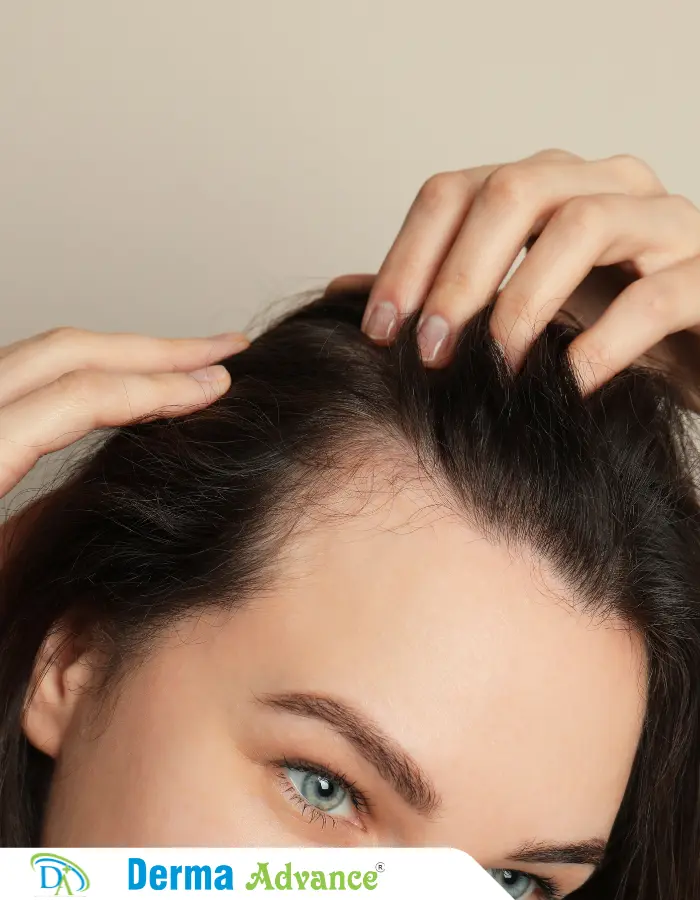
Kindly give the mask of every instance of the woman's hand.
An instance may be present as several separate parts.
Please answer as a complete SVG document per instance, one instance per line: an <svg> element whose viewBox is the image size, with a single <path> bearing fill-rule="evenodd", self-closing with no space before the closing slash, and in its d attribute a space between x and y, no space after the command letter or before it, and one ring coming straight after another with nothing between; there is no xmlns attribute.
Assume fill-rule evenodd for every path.
<svg viewBox="0 0 700 900"><path fill-rule="evenodd" d="M236 333L201 339L160 339L128 334L100 334L69 328L61 328L0 349L0 498L12 489L43 455L66 447L95 429L121 425L158 416L179 416L204 407L225 393L231 383L225 367L212 364L245 348L249 344L244 336Z"/></svg>
<svg viewBox="0 0 700 900"><path fill-rule="evenodd" d="M497 297L491 319L491 332L516 370L535 339L594 267L619 265L634 277L591 326L574 340L569 352L584 391L592 391L669 335L689 328L700 335L700 211L686 198L669 195L649 166L634 157L620 156L590 162L563 151L545 151L518 162L440 174L429 179L421 189L377 276L346 276L330 286L373 285L362 328L377 342L391 343L402 317L420 308L419 341L425 364L439 367L449 361L458 333L466 321L492 299L524 246L537 237L523 261Z"/></svg>

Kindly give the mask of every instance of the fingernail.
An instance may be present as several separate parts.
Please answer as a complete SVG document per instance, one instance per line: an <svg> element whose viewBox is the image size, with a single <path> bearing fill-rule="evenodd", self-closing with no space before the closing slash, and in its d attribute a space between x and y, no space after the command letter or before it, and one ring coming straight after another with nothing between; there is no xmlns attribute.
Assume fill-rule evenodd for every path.
<svg viewBox="0 0 700 900"><path fill-rule="evenodd" d="M396 308L393 303L386 301L380 301L374 305L365 325L364 330L367 335L374 340L389 340L396 334L398 317Z"/></svg>
<svg viewBox="0 0 700 900"><path fill-rule="evenodd" d="M430 315L420 324L418 332L418 343L423 361L430 363L437 361L440 356L445 356L448 349L448 343L450 335L450 327L448 323L441 315Z"/></svg>
<svg viewBox="0 0 700 900"><path fill-rule="evenodd" d="M225 367L221 365L214 365L209 367L203 368L190 373L192 378L203 383L220 383L228 379L228 373Z"/></svg>

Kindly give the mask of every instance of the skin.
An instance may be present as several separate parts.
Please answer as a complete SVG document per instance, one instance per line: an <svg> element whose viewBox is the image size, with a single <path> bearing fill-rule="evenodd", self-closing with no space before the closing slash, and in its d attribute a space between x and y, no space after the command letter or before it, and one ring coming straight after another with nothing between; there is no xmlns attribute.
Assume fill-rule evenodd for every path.
<svg viewBox="0 0 700 900"><path fill-rule="evenodd" d="M58 760L43 840L49 846L124 846L445 845L462 848L488 868L518 870L551 879L562 896L580 886L594 870L575 856L595 859L608 836L629 775L644 713L644 655L639 638L618 622L598 622L580 613L568 592L541 559L490 542L419 489L383 490L375 469L370 493L359 508L356 491L341 491L331 502L332 519L302 531L290 545L265 596L232 615L214 610L172 627L120 685L113 702L104 705L88 687L96 677L90 653L63 658L42 682L26 716L29 739ZM349 801L321 821L308 795L306 811L283 760L324 767L345 778L367 798L368 807ZM397 756L404 775L403 793L391 780L385 754ZM549 844L560 847L560 863L531 861ZM522 875L522 897L547 897L532 878ZM363 738L363 718L384 738ZM419 787L406 791L409 774Z"/></svg>

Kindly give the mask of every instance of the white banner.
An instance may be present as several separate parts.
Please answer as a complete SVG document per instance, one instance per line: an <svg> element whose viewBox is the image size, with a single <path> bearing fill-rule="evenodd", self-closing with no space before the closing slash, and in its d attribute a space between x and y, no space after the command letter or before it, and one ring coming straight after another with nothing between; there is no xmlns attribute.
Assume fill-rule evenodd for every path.
<svg viewBox="0 0 700 900"><path fill-rule="evenodd" d="M328 849L281 849L0 849L0 896L20 900L54 897L73 897L88 900L122 900L126 898L189 897L225 897L233 893L296 891L314 895L330 892L365 898L473 898L477 900L503 900L509 895L470 857L459 850L378 848Z"/></svg>

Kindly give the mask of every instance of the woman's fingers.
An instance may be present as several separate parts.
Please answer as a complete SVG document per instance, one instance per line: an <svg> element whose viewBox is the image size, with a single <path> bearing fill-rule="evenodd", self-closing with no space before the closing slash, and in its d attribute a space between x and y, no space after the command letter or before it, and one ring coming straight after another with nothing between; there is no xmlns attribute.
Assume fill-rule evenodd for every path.
<svg viewBox="0 0 700 900"><path fill-rule="evenodd" d="M422 306L470 211L473 201L488 178L502 166L488 165L465 170L441 173L429 179L420 190L375 280L363 322L363 330L380 343L389 343L395 334L402 319ZM582 162L581 158L567 151L547 148L520 162L521 166L550 162L560 164Z"/></svg>
<svg viewBox="0 0 700 900"><path fill-rule="evenodd" d="M95 429L126 424L148 418L183 415L205 407L226 392L231 382L225 367L216 365L198 372L161 374L124 374L90 370L72 371L0 409L0 497L15 486L43 455L66 447Z"/></svg>
<svg viewBox="0 0 700 900"><path fill-rule="evenodd" d="M595 323L576 338L569 348L571 361L584 393L589 393L631 364L649 349L669 335L694 326L700 321L700 304L698 300L698 286L700 282L700 256L696 256L634 282L624 290Z"/></svg>
<svg viewBox="0 0 700 900"><path fill-rule="evenodd" d="M243 334L233 333L207 338L181 339L163 339L134 334L102 334L71 328L61 328L21 341L0 350L0 408L71 371L88 369L109 372L130 372L143 374L193 371L210 365L245 348L249 343Z"/></svg>
<svg viewBox="0 0 700 900"><path fill-rule="evenodd" d="M499 167L489 176L474 199L465 222L436 278L424 305L419 328L419 341L424 362L438 367L449 360L458 331L496 292L530 235L541 229L560 206L575 197L584 195L622 192L641 195L659 193L658 182L643 169L622 164L616 158L592 162L528 162Z"/></svg>
<svg viewBox="0 0 700 900"><path fill-rule="evenodd" d="M668 195L648 197L620 194L577 196L562 205L551 218L525 259L498 297L491 319L491 333L504 349L506 357L513 368L518 369L532 343L593 268L631 261L640 275L646 276L700 253L700 211L684 198ZM690 294L688 303L693 304L700 321L700 301Z"/></svg>
<svg viewBox="0 0 700 900"><path fill-rule="evenodd" d="M497 167L485 166L477 169L444 173L434 176L425 183L418 194L375 280L363 321L363 329L368 336L381 343L391 342L403 318L420 307L457 236L473 200L485 179Z"/></svg>
<svg viewBox="0 0 700 900"><path fill-rule="evenodd" d="M648 165L634 158L623 156L588 163L570 152L544 151L515 164L483 167L435 176L425 184L415 201L375 281L364 318L363 329L378 342L390 343L403 317L422 307L420 342L424 361L439 366L449 359L454 340L461 327L496 292L530 235L539 233L558 206L579 194L622 193L649 195L665 193L663 186Z"/></svg>

